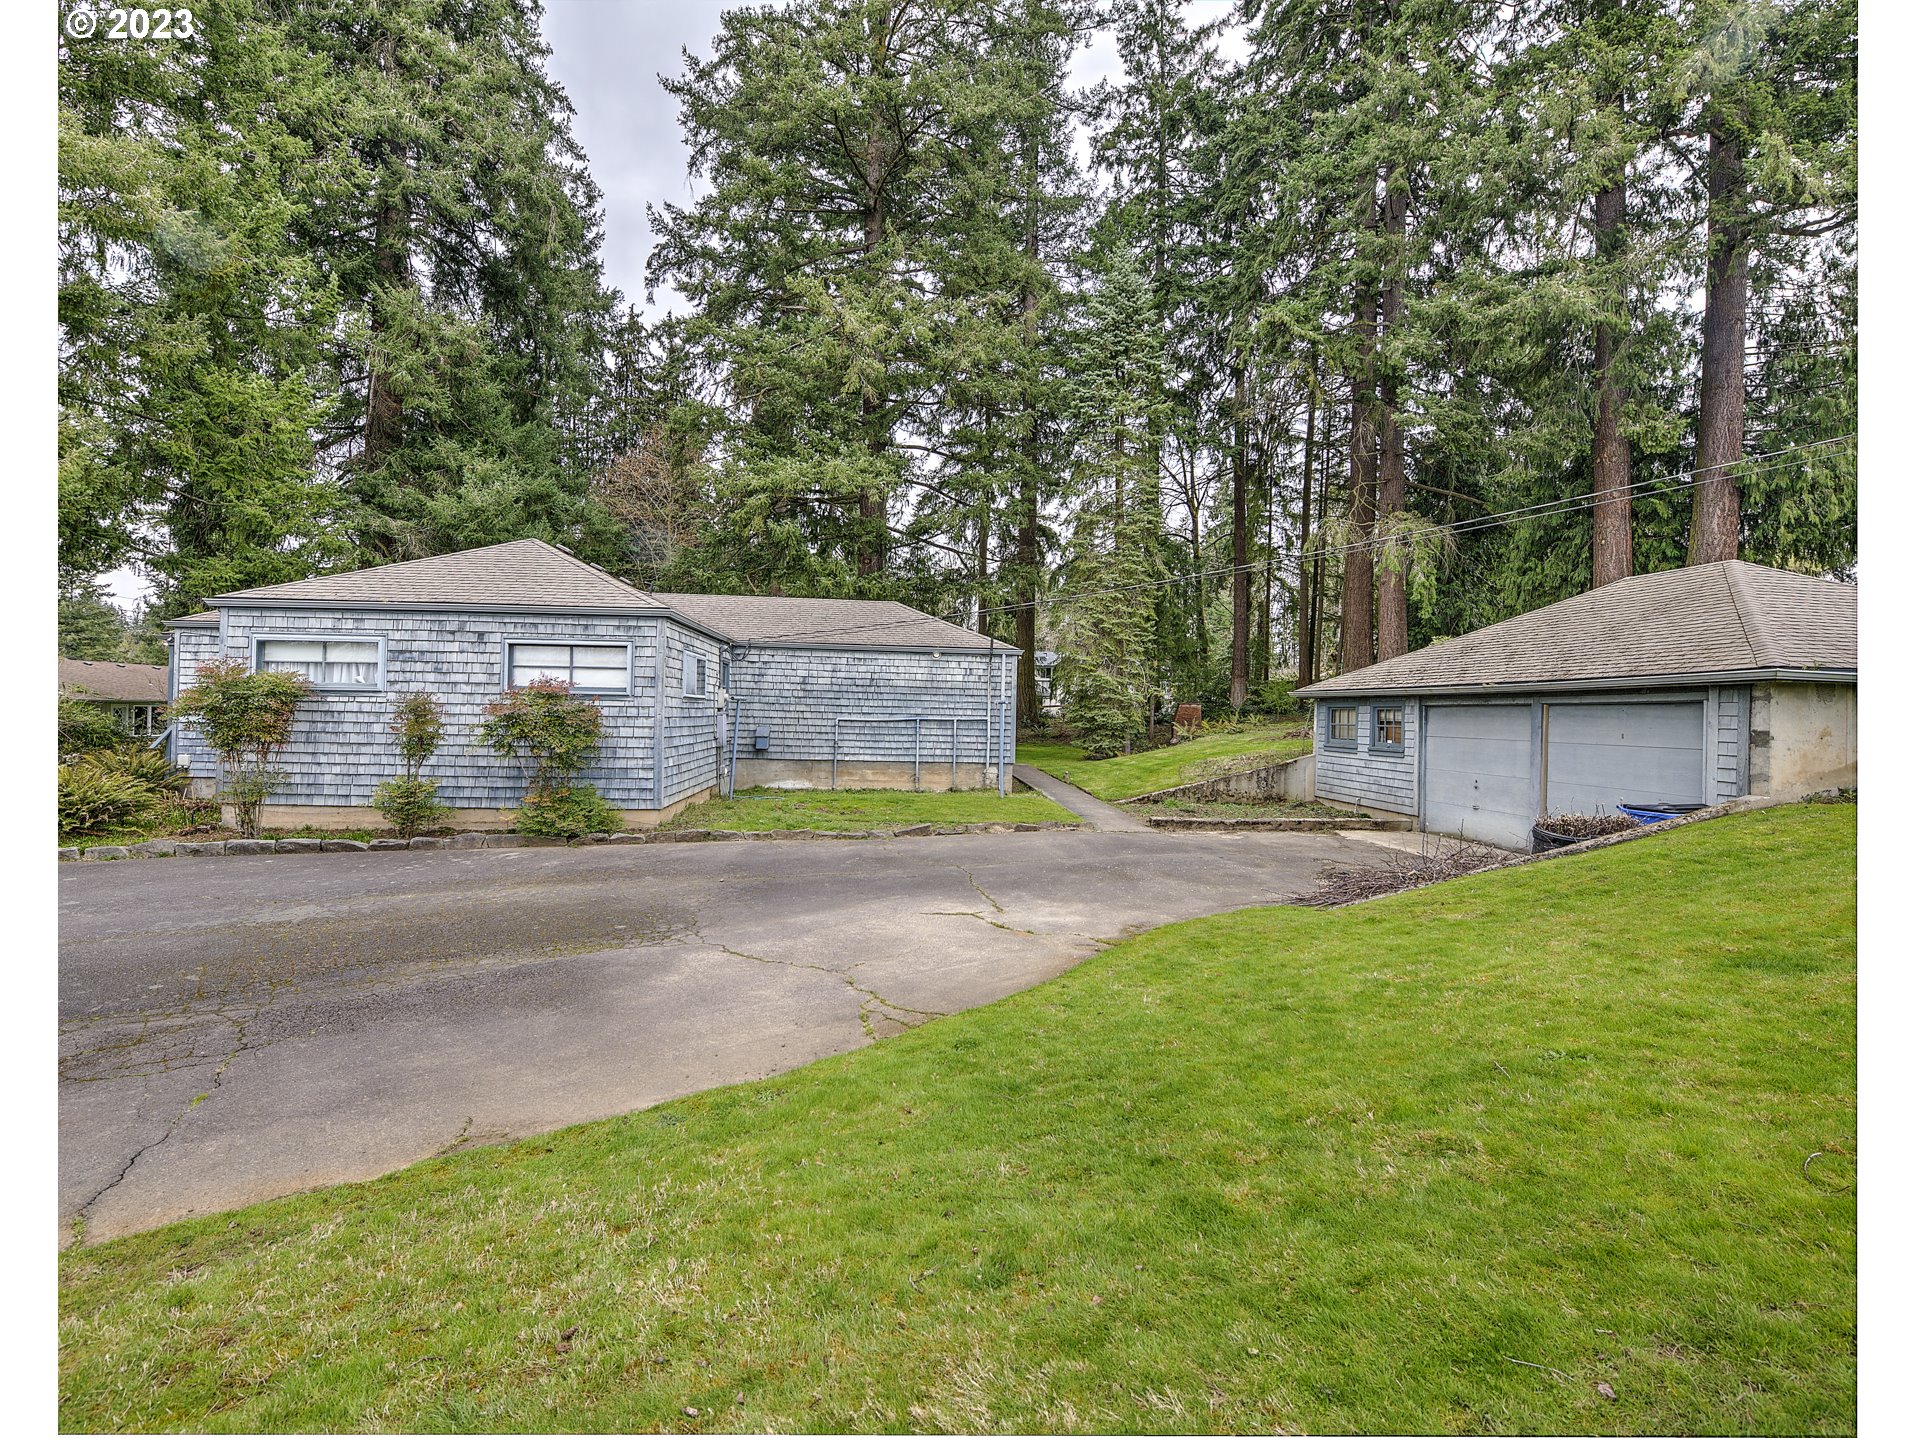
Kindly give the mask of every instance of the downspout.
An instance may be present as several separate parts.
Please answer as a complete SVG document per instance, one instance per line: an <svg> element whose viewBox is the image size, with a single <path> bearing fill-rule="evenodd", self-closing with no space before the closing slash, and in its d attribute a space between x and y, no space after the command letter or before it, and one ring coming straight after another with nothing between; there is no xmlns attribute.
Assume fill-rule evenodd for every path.
<svg viewBox="0 0 1917 1438"><path fill-rule="evenodd" d="M730 742L725 782L725 797L731 800L736 790L736 771L741 709L734 694L733 676L743 655L737 646L728 646L725 685L728 700L727 704Z"/></svg>

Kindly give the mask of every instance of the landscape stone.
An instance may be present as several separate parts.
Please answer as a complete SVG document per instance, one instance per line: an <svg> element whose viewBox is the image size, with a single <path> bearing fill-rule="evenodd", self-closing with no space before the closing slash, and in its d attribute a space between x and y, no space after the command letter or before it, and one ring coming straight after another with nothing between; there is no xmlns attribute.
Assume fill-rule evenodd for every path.
<svg viewBox="0 0 1917 1438"><path fill-rule="evenodd" d="M125 846L94 846L85 851L84 858L88 860L116 860L128 858L129 851Z"/></svg>
<svg viewBox="0 0 1917 1438"><path fill-rule="evenodd" d="M389 851L406 849L410 847L410 840L396 838L382 838L371 841L368 847L373 851Z"/></svg>
<svg viewBox="0 0 1917 1438"><path fill-rule="evenodd" d="M260 839L236 839L226 841L226 854L231 855L252 855L273 853L275 849L275 841Z"/></svg>
<svg viewBox="0 0 1917 1438"><path fill-rule="evenodd" d="M170 857L176 854L179 848L177 841L166 839L153 839L130 847L129 853L135 857Z"/></svg>
<svg viewBox="0 0 1917 1438"><path fill-rule="evenodd" d="M417 850L442 850L448 848L448 840L436 837L417 836L407 841L407 848Z"/></svg>
<svg viewBox="0 0 1917 1438"><path fill-rule="evenodd" d="M367 852L369 846L366 842L341 839L329 839L321 842L321 848L323 852Z"/></svg>
<svg viewBox="0 0 1917 1438"><path fill-rule="evenodd" d="M314 853L321 852L322 840L310 838L288 838L276 841L275 852L284 853Z"/></svg>

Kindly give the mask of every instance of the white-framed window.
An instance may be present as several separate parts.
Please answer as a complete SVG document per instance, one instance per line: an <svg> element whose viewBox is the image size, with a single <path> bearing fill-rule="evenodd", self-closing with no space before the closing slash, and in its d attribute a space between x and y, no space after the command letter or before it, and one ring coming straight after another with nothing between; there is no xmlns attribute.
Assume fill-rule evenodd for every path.
<svg viewBox="0 0 1917 1438"><path fill-rule="evenodd" d="M688 653L683 656L682 665L682 693L687 696L702 696L706 693L708 680L708 662L705 657Z"/></svg>
<svg viewBox="0 0 1917 1438"><path fill-rule="evenodd" d="M372 692L383 688L384 642L382 638L354 638L350 639L259 636L254 641L254 667L257 672L285 672L303 677L315 690Z"/></svg>
<svg viewBox="0 0 1917 1438"><path fill-rule="evenodd" d="M1374 751L1402 752L1404 745L1404 705L1376 705L1373 710L1373 728L1371 746Z"/></svg>
<svg viewBox="0 0 1917 1438"><path fill-rule="evenodd" d="M540 639L508 641L505 647L505 665L508 688L520 688L539 680L558 680L568 683L574 692L589 694L627 694L631 692L631 646L624 643L558 641Z"/></svg>

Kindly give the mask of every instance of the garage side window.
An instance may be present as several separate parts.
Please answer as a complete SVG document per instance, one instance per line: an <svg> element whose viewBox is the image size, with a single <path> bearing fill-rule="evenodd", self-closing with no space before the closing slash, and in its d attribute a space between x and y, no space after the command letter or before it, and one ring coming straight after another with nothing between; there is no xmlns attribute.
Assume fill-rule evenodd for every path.
<svg viewBox="0 0 1917 1438"><path fill-rule="evenodd" d="M1374 707L1373 731L1371 745L1374 750L1402 752L1404 745L1404 709L1402 705L1380 705Z"/></svg>
<svg viewBox="0 0 1917 1438"><path fill-rule="evenodd" d="M701 696L705 694L707 686L707 658L688 654L683 659L683 693L687 696Z"/></svg>
<svg viewBox="0 0 1917 1438"><path fill-rule="evenodd" d="M512 642L507 645L508 686L518 689L539 680L559 680L568 683L575 692L589 694L630 694L630 648L624 644L604 645L534 642Z"/></svg>
<svg viewBox="0 0 1917 1438"><path fill-rule="evenodd" d="M1356 748L1358 736L1358 710L1356 705L1333 705L1327 707L1326 740L1329 747Z"/></svg>
<svg viewBox="0 0 1917 1438"><path fill-rule="evenodd" d="M375 691L381 687L381 641L377 639L319 640L262 637L256 640L254 669L258 672L282 672L300 676L318 691Z"/></svg>

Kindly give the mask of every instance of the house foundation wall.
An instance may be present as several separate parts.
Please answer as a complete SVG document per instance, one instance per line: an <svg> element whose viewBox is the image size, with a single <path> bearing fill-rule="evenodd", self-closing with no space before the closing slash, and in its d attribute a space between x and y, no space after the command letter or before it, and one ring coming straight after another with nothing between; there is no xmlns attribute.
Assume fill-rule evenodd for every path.
<svg viewBox="0 0 1917 1438"><path fill-rule="evenodd" d="M897 789L936 792L997 787L997 769L981 767L976 761L957 764L956 781L949 760L920 763L916 785L911 761L840 760L836 767L836 787L842 789ZM736 790L754 787L799 787L824 790L835 786L834 767L830 760L752 759L740 755L733 783Z"/></svg>
<svg viewBox="0 0 1917 1438"><path fill-rule="evenodd" d="M261 808L261 826L266 829L307 828L333 830L379 830L389 827L387 819L374 807L353 805L268 804ZM518 808L481 808L461 807L453 809L437 827L483 832L511 830L516 825ZM712 797L716 791L710 787L686 796L661 809L616 808L624 832L652 829L694 804ZM236 816L231 805L223 806L223 820L230 825Z"/></svg>
<svg viewBox="0 0 1917 1438"><path fill-rule="evenodd" d="M1822 789L1857 786L1858 717L1856 685L1779 682L1752 686L1749 749L1749 785L1751 794L1791 800Z"/></svg>

